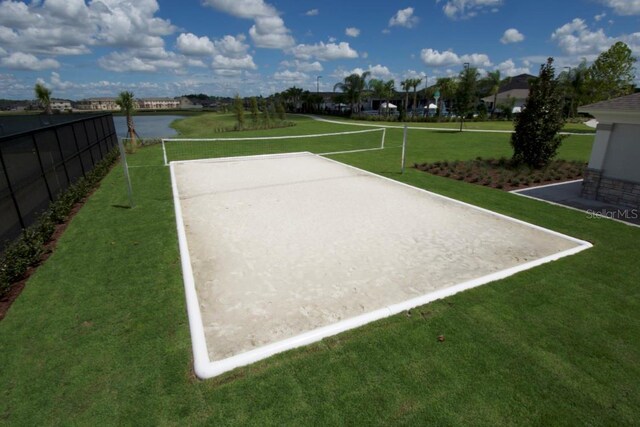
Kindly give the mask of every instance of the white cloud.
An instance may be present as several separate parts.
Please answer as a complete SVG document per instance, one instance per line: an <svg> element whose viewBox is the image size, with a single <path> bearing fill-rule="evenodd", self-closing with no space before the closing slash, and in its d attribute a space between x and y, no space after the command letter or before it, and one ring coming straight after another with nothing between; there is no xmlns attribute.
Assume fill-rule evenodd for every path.
<svg viewBox="0 0 640 427"><path fill-rule="evenodd" d="M384 80L390 80L396 78L395 74L386 66L380 64L375 65L369 65L367 69L359 67L349 70L345 70L341 68L334 71L332 77L342 80L343 78L348 76L352 74L361 74L366 71L370 72L370 78Z"/></svg>
<svg viewBox="0 0 640 427"><path fill-rule="evenodd" d="M414 27L419 22L419 18L413 15L414 11L413 7L409 7L397 11L395 15L389 20L389 27L395 26L399 26L403 27L410 28Z"/></svg>
<svg viewBox="0 0 640 427"><path fill-rule="evenodd" d="M310 9L304 14L307 16L315 16L319 15L319 10L317 9Z"/></svg>
<svg viewBox="0 0 640 427"><path fill-rule="evenodd" d="M510 28L505 31L500 41L502 44L516 43L520 42L524 40L524 35L514 28Z"/></svg>
<svg viewBox="0 0 640 427"><path fill-rule="evenodd" d="M403 74L403 79L418 78L423 79L423 83L426 80L424 80L427 76L425 72L419 72L410 69L410 70L405 71Z"/></svg>
<svg viewBox="0 0 640 427"><path fill-rule="evenodd" d="M293 46L295 42L293 38L290 34L290 30L286 27L276 8L262 0L205 0L203 4L211 6L219 10L240 18L250 19L254 20L254 24L249 30L249 34L257 47L283 49Z"/></svg>
<svg viewBox="0 0 640 427"><path fill-rule="evenodd" d="M508 59L497 66L496 69L500 71L501 75L510 77L522 74L530 74L530 70L528 66L521 67L517 67L512 59Z"/></svg>
<svg viewBox="0 0 640 427"><path fill-rule="evenodd" d="M452 51L445 51L441 52L430 48L428 49L422 49L420 57L426 65L434 67L446 67L454 65L460 65L467 63L474 67L488 67L493 66L488 56L489 55L476 53L471 54L459 55Z"/></svg>
<svg viewBox="0 0 640 427"><path fill-rule="evenodd" d="M18 52L14 52L9 55L0 59L0 65L9 69L22 70L41 70L55 68L59 68L60 66L59 62L54 59L48 58L44 59L40 59L33 55L28 53Z"/></svg>
<svg viewBox="0 0 640 427"><path fill-rule="evenodd" d="M240 18L253 19L260 17L278 16L277 10L271 5L266 3L262 0L204 0L203 3L229 14Z"/></svg>
<svg viewBox="0 0 640 427"><path fill-rule="evenodd" d="M212 64L212 68L217 69L234 70L238 70L249 69L253 70L257 68L251 55L246 55L239 58L232 58L221 55L215 55Z"/></svg>
<svg viewBox="0 0 640 427"><path fill-rule="evenodd" d="M602 29L591 31L583 19L575 18L572 22L568 23L557 29L551 34L551 39L557 42L559 47L567 54L572 55L594 55L605 50L616 41L607 36Z"/></svg>
<svg viewBox="0 0 640 427"><path fill-rule="evenodd" d="M435 67L439 67L455 65L459 64L460 62L458 55L451 51L440 52L433 49L430 48L426 49L422 49L421 54L421 58L426 65Z"/></svg>
<svg viewBox="0 0 640 427"><path fill-rule="evenodd" d="M482 10L488 8L492 12L496 12L498 6L502 5L503 0L447 0L443 7L444 13L451 19L462 19L474 17Z"/></svg>
<svg viewBox="0 0 640 427"><path fill-rule="evenodd" d="M135 47L160 47L164 45L162 37L173 33L177 29L168 21L154 16L160 8L156 0L141 0L133 2L126 0L111 0L93 1L86 4L84 0L48 0L43 2L34 0L28 6L23 2L6 1L0 2L0 36L6 49L33 54L42 53L57 55L76 55L90 53L90 46Z"/></svg>
<svg viewBox="0 0 640 427"><path fill-rule="evenodd" d="M235 37L230 35L225 35L222 39L214 41L215 51L225 56L232 57L236 58L245 56L250 46L245 43L244 44L245 36L241 34Z"/></svg>
<svg viewBox="0 0 640 427"><path fill-rule="evenodd" d="M354 38L359 36L361 31L361 30L355 27L349 27L345 29L345 33L347 36L354 37Z"/></svg>
<svg viewBox="0 0 640 427"><path fill-rule="evenodd" d="M602 3L611 8L619 15L640 15L640 0L602 0Z"/></svg>
<svg viewBox="0 0 640 427"><path fill-rule="evenodd" d="M598 22L605 18L608 15L604 12L600 14L594 16L594 19L597 23Z"/></svg>
<svg viewBox="0 0 640 427"><path fill-rule="evenodd" d="M283 49L290 47L295 43L294 39L289 33L290 31L285 27L284 22L277 14L276 16L264 17L256 17L255 24L250 28L249 33L256 47L266 48Z"/></svg>
<svg viewBox="0 0 640 427"><path fill-rule="evenodd" d="M289 53L293 54L296 58L304 60L309 60L313 58L323 61L341 59L349 59L358 57L357 51L351 48L348 42L332 43L326 43L321 42L316 44L310 45L300 44L290 49Z"/></svg>
<svg viewBox="0 0 640 427"><path fill-rule="evenodd" d="M307 74L297 71L284 70L286 71L278 72L274 73L273 78L276 80L283 81L289 83L301 83L308 80L309 76Z"/></svg>
<svg viewBox="0 0 640 427"><path fill-rule="evenodd" d="M176 44L177 50L186 55L201 56L213 54L214 50L214 44L207 36L199 37L191 33L183 33L178 36Z"/></svg>
<svg viewBox="0 0 640 427"><path fill-rule="evenodd" d="M298 61L297 59L293 61L283 61L279 64L283 67L288 68L294 68L298 71L307 73L308 72L318 72L323 71L323 67L321 63L317 61L313 62Z"/></svg>

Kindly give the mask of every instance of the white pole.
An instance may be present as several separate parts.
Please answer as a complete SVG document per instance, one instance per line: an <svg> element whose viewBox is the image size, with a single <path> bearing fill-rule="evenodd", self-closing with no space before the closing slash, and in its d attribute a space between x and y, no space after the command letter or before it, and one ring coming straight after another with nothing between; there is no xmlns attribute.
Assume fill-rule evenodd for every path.
<svg viewBox="0 0 640 427"><path fill-rule="evenodd" d="M164 165L167 166L168 166L167 155L165 145L165 138L161 139L162 145L163 155L164 161Z"/></svg>
<svg viewBox="0 0 640 427"><path fill-rule="evenodd" d="M405 168L405 157L406 151L407 131L407 126L406 124L404 125L403 136L402 150L401 159L401 172L403 175Z"/></svg>
<svg viewBox="0 0 640 427"><path fill-rule="evenodd" d="M126 159L126 155L124 147L121 138L118 138L118 145L122 161L125 179L126 179L127 185L128 194L130 206L132 208L135 206L132 195L132 188L129 174L128 169L128 165Z"/></svg>
<svg viewBox="0 0 640 427"><path fill-rule="evenodd" d="M382 138L381 149L385 149L384 148L386 133L386 128L382 128L383 132L382 134Z"/></svg>

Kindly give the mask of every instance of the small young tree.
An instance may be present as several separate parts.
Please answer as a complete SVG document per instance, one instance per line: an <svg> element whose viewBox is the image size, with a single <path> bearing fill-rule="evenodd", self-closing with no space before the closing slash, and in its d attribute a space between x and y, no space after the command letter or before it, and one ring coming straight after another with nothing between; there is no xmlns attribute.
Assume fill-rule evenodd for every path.
<svg viewBox="0 0 640 427"><path fill-rule="evenodd" d="M459 74L459 82L456 91L454 108L456 112L460 117L460 131L462 131L463 123L465 117L474 113L478 103L477 88L477 83L479 74L477 68L467 67Z"/></svg>
<svg viewBox="0 0 640 427"><path fill-rule="evenodd" d="M52 91L45 86L44 84L40 83L36 83L34 90L36 97L43 108L45 114L52 114L51 103L51 95Z"/></svg>
<svg viewBox="0 0 640 427"><path fill-rule="evenodd" d="M242 130L245 124L244 109L243 101L238 94L236 94L233 105L233 110L236 117L237 124L236 126L238 130Z"/></svg>
<svg viewBox="0 0 640 427"><path fill-rule="evenodd" d="M277 101L275 106L276 112L277 115L279 120L283 121L286 120L286 114L284 106L282 102L281 101Z"/></svg>
<svg viewBox="0 0 640 427"><path fill-rule="evenodd" d="M513 160L519 163L524 163L533 168L539 168L545 166L556 155L563 138L558 133L566 122L563 116L563 92L559 83L555 78L555 71L553 65L553 58L549 58L545 64L541 66L539 76L530 82L530 92L522 111L515 119L515 132L511 138L511 144L514 150Z"/></svg>
<svg viewBox="0 0 640 427"><path fill-rule="evenodd" d="M124 91L119 93L119 94L115 101L125 115L127 124L127 136L130 140L129 150L134 153L137 148L137 138L138 136L134 126L133 115L136 109L136 104L134 94L129 91Z"/></svg>
<svg viewBox="0 0 640 427"><path fill-rule="evenodd" d="M264 100L263 98L261 108L262 106L262 123L263 127L267 129L271 127L271 120L270 116L269 107L265 99Z"/></svg>
<svg viewBox="0 0 640 427"><path fill-rule="evenodd" d="M259 115L259 111L257 99L255 97L251 97L250 102L250 110L252 125L255 129L257 127L258 123Z"/></svg>

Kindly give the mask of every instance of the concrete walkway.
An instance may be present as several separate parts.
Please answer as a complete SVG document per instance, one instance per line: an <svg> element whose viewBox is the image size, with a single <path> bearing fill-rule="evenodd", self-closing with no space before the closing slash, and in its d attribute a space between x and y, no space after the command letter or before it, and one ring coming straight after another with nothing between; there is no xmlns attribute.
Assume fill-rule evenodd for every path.
<svg viewBox="0 0 640 427"><path fill-rule="evenodd" d="M634 226L640 226L640 210L622 206L618 206L595 200L590 200L580 197L580 193L582 184L582 180L578 180L557 184L553 184L531 188L521 189L512 191L512 193L522 196L535 199L581 211L585 213L589 218L600 219L606 218Z"/></svg>

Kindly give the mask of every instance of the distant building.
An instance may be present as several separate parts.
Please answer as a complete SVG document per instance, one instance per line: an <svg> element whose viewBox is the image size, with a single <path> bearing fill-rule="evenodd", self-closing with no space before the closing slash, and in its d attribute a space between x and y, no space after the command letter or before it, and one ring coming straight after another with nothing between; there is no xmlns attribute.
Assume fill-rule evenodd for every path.
<svg viewBox="0 0 640 427"><path fill-rule="evenodd" d="M68 100L54 99L52 100L51 101L50 106L52 110L64 111L71 110L72 106L71 101Z"/></svg>
<svg viewBox="0 0 640 427"><path fill-rule="evenodd" d="M157 98L140 98L135 100L139 109L159 110L164 109L176 109L181 108L182 103L180 99L164 97L159 97ZM116 98L108 98L89 98L78 102L77 108L81 110L100 111L119 111L120 107L116 103Z"/></svg>
<svg viewBox="0 0 640 427"><path fill-rule="evenodd" d="M497 96L497 101L496 103L498 106L507 102L509 97L515 99L514 108L520 108L524 105L526 100L529 95L529 80L536 77L529 74L522 74L513 77L500 86ZM493 104L495 96L491 95L481 99L487 107L488 111L492 111L494 108Z"/></svg>
<svg viewBox="0 0 640 427"><path fill-rule="evenodd" d="M120 107L116 103L114 98L90 98L79 101L77 106L80 110L103 111L119 111Z"/></svg>
<svg viewBox="0 0 640 427"><path fill-rule="evenodd" d="M138 108L143 109L155 109L153 110L162 109L176 109L180 107L180 101L176 99L172 98L141 98L137 100Z"/></svg>

